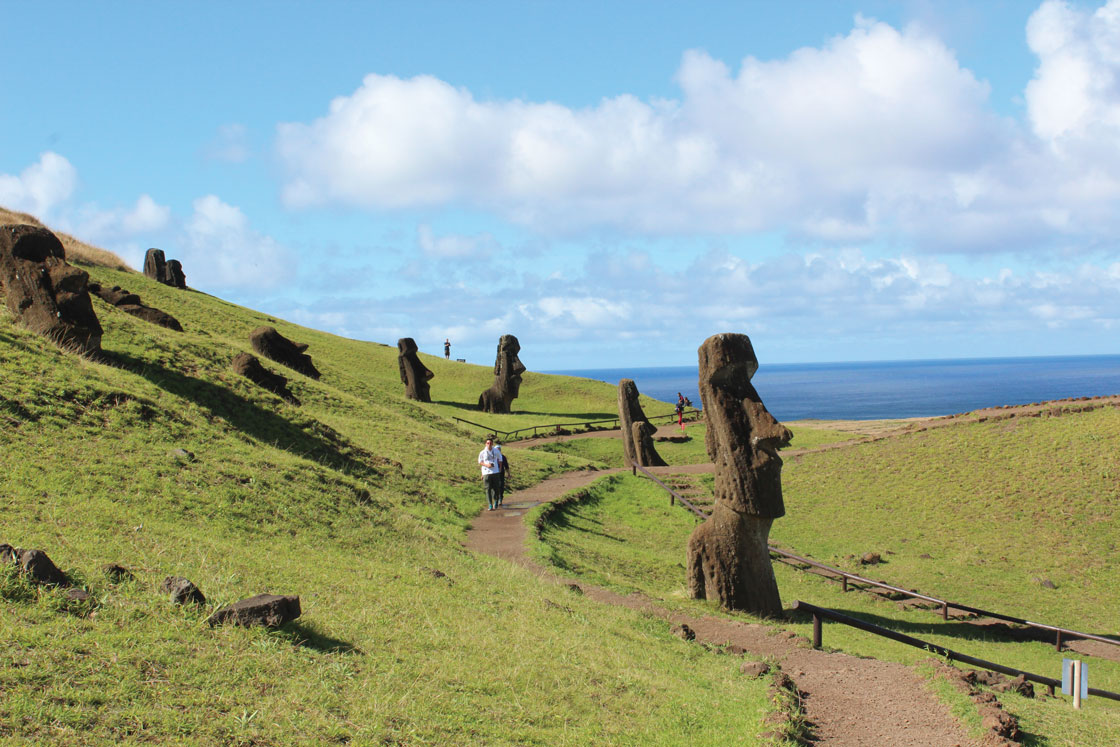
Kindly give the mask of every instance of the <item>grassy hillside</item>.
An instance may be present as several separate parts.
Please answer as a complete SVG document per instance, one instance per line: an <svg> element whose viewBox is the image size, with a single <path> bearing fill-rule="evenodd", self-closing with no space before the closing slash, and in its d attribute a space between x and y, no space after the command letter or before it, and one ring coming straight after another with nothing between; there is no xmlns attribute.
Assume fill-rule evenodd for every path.
<svg viewBox="0 0 1120 747"><path fill-rule="evenodd" d="M733 658L717 656L669 635L666 623L589 602L506 563L462 550L462 532L484 503L475 462L482 431L453 422L455 415L503 428L614 414L616 389L606 384L528 373L512 416L482 416L470 407L492 379L491 369L423 357L434 373L431 405L406 401L398 376L395 348L306 330L194 291L176 291L129 272L89 265L93 280L124 286L179 319L186 331L177 333L144 323L93 299L105 331L103 364L82 360L15 326L6 311L0 313L0 542L41 549L95 597L92 605L69 604L61 593L33 589L5 569L0 580L0 738L46 744L169 741L203 744L431 744L739 743L756 741L771 707L764 683L740 677ZM290 380L297 408L229 371L231 357L249 349L248 332L267 323L308 347L323 377L317 382L266 361ZM300 594L304 616L279 632L208 627L203 620L218 605L265 591ZM512 450L516 486L582 462L577 457ZM208 595L205 608L173 607L157 589L167 575L188 576ZM136 574L135 582L112 584L101 570L108 563L122 563ZM532 367L532 340L523 340L523 360Z"/></svg>
<svg viewBox="0 0 1120 747"><path fill-rule="evenodd" d="M774 523L771 540L826 563L951 600L1043 622L1120 638L1120 565L1115 546L1120 519L1120 491L1113 448L1120 437L1120 409L1106 408L1084 413L961 424L882 441L787 458L783 476L787 515ZM680 507L670 507L662 490L649 481L626 474L600 484L585 501L570 508L550 526L536 552L545 561L621 591L637 590L695 612L706 607L686 598L683 548L697 520ZM1053 677L1060 677L1063 654L1046 643L1012 643L956 621L944 622L926 610L903 609L892 602L857 593L843 593L837 584L776 564L783 600L788 604L798 599L835 609L971 655ZM1113 744L1120 738L1120 704L1097 698L1083 713L1074 713L1067 702L1003 695L1036 744ZM826 625L825 644L858 654L915 663L927 654L841 625ZM1092 686L1120 693L1120 662L1091 658ZM856 559L867 551L882 553L884 564L862 568ZM811 633L808 619L784 624L804 634ZM711 492L711 476L696 476L693 482Z"/></svg>

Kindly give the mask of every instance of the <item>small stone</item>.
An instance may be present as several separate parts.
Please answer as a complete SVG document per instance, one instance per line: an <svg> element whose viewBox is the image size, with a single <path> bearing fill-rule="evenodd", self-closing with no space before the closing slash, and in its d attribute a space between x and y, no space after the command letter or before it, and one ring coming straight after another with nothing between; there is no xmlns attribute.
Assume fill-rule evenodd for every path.
<svg viewBox="0 0 1120 747"><path fill-rule="evenodd" d="M678 625L674 625L671 629L672 634L686 641L694 641L696 636L695 633L687 624L682 623Z"/></svg>
<svg viewBox="0 0 1120 747"><path fill-rule="evenodd" d="M186 578L169 576L161 583L160 590L169 594L172 602L180 605L188 603L204 604L206 600L201 590Z"/></svg>
<svg viewBox="0 0 1120 747"><path fill-rule="evenodd" d="M752 678L757 678L761 677L769 672L770 668L766 663L759 661L746 661L740 667L741 673Z"/></svg>
<svg viewBox="0 0 1120 747"><path fill-rule="evenodd" d="M221 608L208 618L207 622L212 626L229 623L244 626L260 626L276 628L300 616L301 610L299 597L295 595L283 595L261 594Z"/></svg>
<svg viewBox="0 0 1120 747"><path fill-rule="evenodd" d="M576 594L583 595L583 590L578 584L572 583L568 585L569 590Z"/></svg>
<svg viewBox="0 0 1120 747"><path fill-rule="evenodd" d="M84 590L75 587L67 589L66 596L69 601L79 603L87 602L91 599L91 595Z"/></svg>
<svg viewBox="0 0 1120 747"><path fill-rule="evenodd" d="M48 585L69 586L69 581L63 572L59 570L44 551L32 549L19 551L19 561L22 572L26 574L33 583Z"/></svg>
<svg viewBox="0 0 1120 747"><path fill-rule="evenodd" d="M181 448L177 448L170 451L168 455L179 461L179 460L184 461L191 462L195 461L195 455L189 451Z"/></svg>
<svg viewBox="0 0 1120 747"><path fill-rule="evenodd" d="M925 553L919 555L920 560L921 559L932 559L932 555Z"/></svg>
<svg viewBox="0 0 1120 747"><path fill-rule="evenodd" d="M860 562L863 565L876 565L881 563L881 555L876 552L867 552L861 557Z"/></svg>

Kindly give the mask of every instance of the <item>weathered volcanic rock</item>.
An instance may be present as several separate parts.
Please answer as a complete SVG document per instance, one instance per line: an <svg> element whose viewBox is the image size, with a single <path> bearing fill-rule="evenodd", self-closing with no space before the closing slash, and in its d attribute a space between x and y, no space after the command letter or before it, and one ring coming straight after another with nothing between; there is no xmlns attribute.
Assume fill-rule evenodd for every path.
<svg viewBox="0 0 1120 747"><path fill-rule="evenodd" d="M155 248L149 248L145 255L143 272L146 277L164 283L166 276L166 263L165 254L162 250Z"/></svg>
<svg viewBox="0 0 1120 747"><path fill-rule="evenodd" d="M235 356L231 364L234 371L261 387L276 394L286 400L298 405L298 401L287 387L287 380L284 376L273 373L266 369L255 356L243 352Z"/></svg>
<svg viewBox="0 0 1120 747"><path fill-rule="evenodd" d="M5 543L0 545L0 562L7 563L15 563L19 568L20 572L28 576L29 580L34 583L46 585L69 586L70 582L64 573L58 568L44 551L33 549L20 549Z"/></svg>
<svg viewBox="0 0 1120 747"><path fill-rule="evenodd" d="M89 291L108 303L125 312L149 322L176 331L183 331L181 324L169 314L158 309L144 305L138 295L116 286L109 288L96 283L89 283Z"/></svg>
<svg viewBox="0 0 1120 747"><path fill-rule="evenodd" d="M490 413L509 413L512 400L518 397L523 373L527 370L519 359L520 344L514 335L503 335L499 341L494 372L495 376L494 381L490 388L481 394L478 403L480 410Z"/></svg>
<svg viewBox="0 0 1120 747"><path fill-rule="evenodd" d="M706 448L715 466L714 505L712 514L689 538L687 554L689 591L692 598L716 600L723 608L748 611L761 616L778 616L783 611L768 552L768 535L773 520L784 515L781 481L782 460L777 453L777 445L790 439L789 431L770 415L750 381L759 366L748 336L740 334L722 334L708 338L699 349L699 385L706 421Z"/></svg>
<svg viewBox="0 0 1120 747"><path fill-rule="evenodd" d="M19 562L21 570L33 583L48 585L69 586L70 582L64 573L58 568L44 551L35 549L19 550Z"/></svg>
<svg viewBox="0 0 1120 747"><path fill-rule="evenodd" d="M299 596L293 595L283 595L261 594L221 608L211 615L207 622L212 626L222 624L236 624L244 626L252 626L256 625L275 628L299 617L301 613Z"/></svg>
<svg viewBox="0 0 1120 747"><path fill-rule="evenodd" d="M639 392L634 381L630 379L623 379L619 381L618 406L626 467L635 464L643 466L666 466L667 464L658 454L653 444L652 437L656 430L648 421L640 404Z"/></svg>
<svg viewBox="0 0 1120 747"><path fill-rule="evenodd" d="M88 290L88 274L66 263L63 246L56 236L47 229L35 226L9 224L0 227L0 284L3 288L8 308L20 324L55 341L62 346L85 355L96 355L100 353L102 329L94 312Z"/></svg>
<svg viewBox="0 0 1120 747"><path fill-rule="evenodd" d="M283 336L272 327L262 326L253 330L250 334L250 341L253 348L257 353L269 359L293 369L315 379L320 379L320 373L313 364L310 356L305 353L308 345L303 343L296 343Z"/></svg>
<svg viewBox="0 0 1120 747"><path fill-rule="evenodd" d="M121 310L127 313L150 323L176 331L183 331L181 324L174 317L159 309L139 304L127 304L118 306Z"/></svg>
<svg viewBox="0 0 1120 747"><path fill-rule="evenodd" d="M170 595L171 601L180 605L189 603L204 604L206 600L200 589L187 578L170 576L161 583L160 590Z"/></svg>
<svg viewBox="0 0 1120 747"><path fill-rule="evenodd" d="M186 289L185 275L180 261L173 259L167 262L165 275L166 277L166 284L181 289Z"/></svg>
<svg viewBox="0 0 1120 747"><path fill-rule="evenodd" d="M401 381L406 387L406 397L417 401L430 402L430 386L428 382L434 377L434 373L425 367L418 357L418 347L413 338L400 338L398 342L399 355L398 359Z"/></svg>
<svg viewBox="0 0 1120 747"><path fill-rule="evenodd" d="M186 289L185 277L181 264L178 260L166 261L163 250L151 248L146 252L144 266L144 275L163 284L182 289Z"/></svg>

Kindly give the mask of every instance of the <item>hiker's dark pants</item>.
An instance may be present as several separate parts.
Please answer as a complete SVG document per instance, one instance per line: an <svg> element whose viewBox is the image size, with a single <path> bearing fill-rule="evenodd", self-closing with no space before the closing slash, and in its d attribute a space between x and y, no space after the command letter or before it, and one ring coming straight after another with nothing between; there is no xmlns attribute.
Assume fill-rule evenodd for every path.
<svg viewBox="0 0 1120 747"><path fill-rule="evenodd" d="M488 474L483 477L487 495L488 507L493 508L497 506L501 498L501 473Z"/></svg>

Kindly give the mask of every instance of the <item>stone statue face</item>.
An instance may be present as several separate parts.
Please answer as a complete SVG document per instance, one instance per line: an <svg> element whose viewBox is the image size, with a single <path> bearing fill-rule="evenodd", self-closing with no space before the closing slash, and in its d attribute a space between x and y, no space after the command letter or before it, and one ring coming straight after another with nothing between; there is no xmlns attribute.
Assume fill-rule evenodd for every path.
<svg viewBox="0 0 1120 747"><path fill-rule="evenodd" d="M789 434L767 410L751 381L759 365L746 335L728 334L710 337L700 349L700 387L709 424L707 432L709 454L718 465L723 465L723 472L717 467L717 491L735 509L751 514L775 518L784 514L780 475L782 463L777 450Z"/></svg>
<svg viewBox="0 0 1120 747"><path fill-rule="evenodd" d="M527 370L518 357L520 346L517 338L511 335L505 335L500 339L496 374L506 380L507 390L513 398L518 397L523 373Z"/></svg>
<svg viewBox="0 0 1120 747"><path fill-rule="evenodd" d="M418 347L413 338L403 338L398 340L398 347L400 355L406 355L418 353Z"/></svg>

